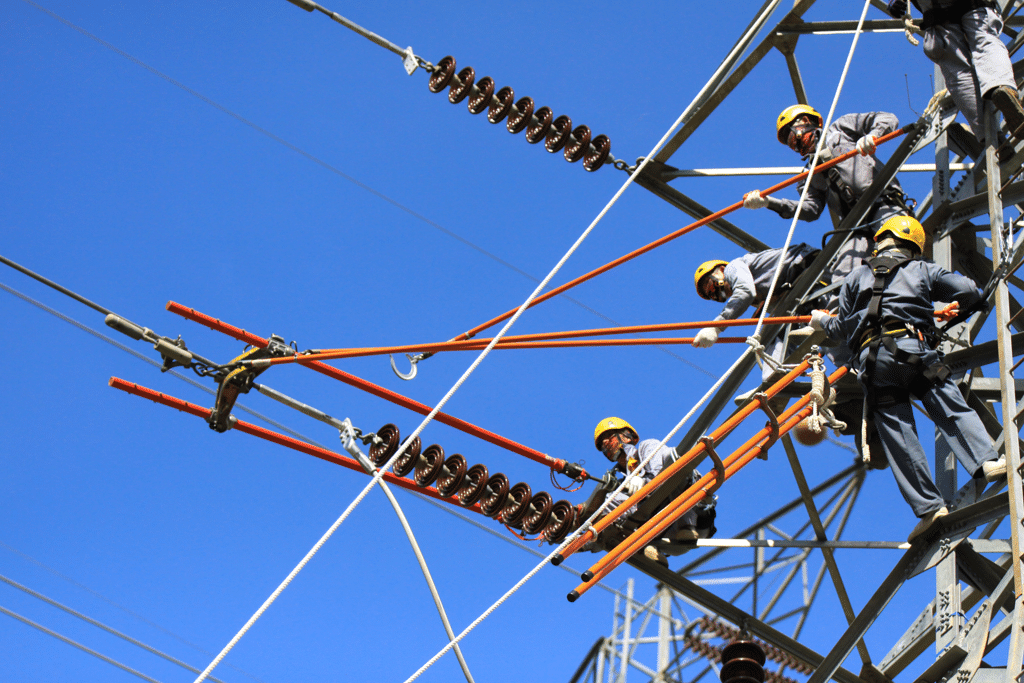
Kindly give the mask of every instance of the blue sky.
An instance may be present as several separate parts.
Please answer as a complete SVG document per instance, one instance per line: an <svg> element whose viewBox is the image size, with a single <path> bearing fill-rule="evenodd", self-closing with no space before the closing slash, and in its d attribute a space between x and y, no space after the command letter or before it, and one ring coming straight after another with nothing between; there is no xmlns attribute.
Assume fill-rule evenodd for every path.
<svg viewBox="0 0 1024 683"><path fill-rule="evenodd" d="M47 0L45 7L124 53L116 52L24 1L10 1L0 23L5 143L0 149L1 253L160 334L184 337L191 349L224 362L241 352L241 344L164 311L172 299L264 336L276 333L306 349L444 341L521 302L550 269L627 177L609 167L590 174L428 91L423 70L407 77L398 58L325 18L279 0L250 3L106 3ZM201 668L212 658L168 633L217 653L360 490L366 477L237 433L215 434L199 420L107 388L113 375L208 406L210 397L5 292L0 292L7 361L0 376L4 464L0 569L4 574ZM481 3L350 5L327 6L435 63L445 55L610 138L614 156L630 161L647 153L699 90L736 39L759 3L584 3L556 6ZM411 552L382 493L372 493L214 674L226 681L258 680L403 680L446 643ZM591 445L593 425L608 414L627 418L645 438L664 436L735 359L739 346L642 349L495 351L451 400L446 411L550 454L602 471L604 462ZM611 595L596 590L571 606L563 597L577 580L548 567L468 638L462 647L477 680L566 680L611 621ZM622 325L710 319L717 307L694 296L691 273L706 258L736 258L741 249L702 229L572 291L573 298ZM461 630L536 563L536 558L408 495L401 496L457 630ZM671 160L679 168L797 165L796 157L774 139L774 116L794 100L783 57L774 51ZM862 37L837 112L886 110L912 121L930 98L932 65L894 32ZM642 188L630 188L554 281L560 284L691 221ZM0 670L6 680L132 680L128 675L5 616L0 617ZM391 421L410 434L419 416L299 367L273 368L260 381L370 431ZM720 491L719 536L729 536L798 494L782 451ZM188 674L2 585L0 604L163 681L191 680ZM476 356L465 352L439 355L424 363L415 382L401 382L381 357L343 361L337 366L433 406ZM902 541L914 520L887 472L871 473L845 537ZM796 52L812 103L826 113L852 38L843 36L802 36ZM544 468L436 423L422 437L541 490L552 490ZM557 298L524 314L514 333L606 326L607 321L574 302ZM895 551L839 551L858 608L897 559ZM673 185L714 210L779 179L686 178ZM879 660L932 590L927 576L909 585L889 608L896 617L868 643ZM104 333L101 315L6 268L0 281ZM804 636L808 645L825 652L844 627L829 586ZM252 393L241 402L337 449L332 430ZM853 454L828 444L800 452L812 485L849 464ZM782 245L788 223L769 212L741 211L729 219L769 244ZM807 19L854 18L861 3L821 2ZM461 673L449 655L420 680L457 680ZM644 598L653 582L626 566L607 579L616 588L635 575ZM924 198L931 176L901 175L908 194ZM818 244L825 223L798 225L795 239ZM160 630L101 599L97 593L167 630ZM185 86L191 93L146 69L139 61ZM143 343L118 340L155 358ZM598 556L573 559L580 570Z"/></svg>

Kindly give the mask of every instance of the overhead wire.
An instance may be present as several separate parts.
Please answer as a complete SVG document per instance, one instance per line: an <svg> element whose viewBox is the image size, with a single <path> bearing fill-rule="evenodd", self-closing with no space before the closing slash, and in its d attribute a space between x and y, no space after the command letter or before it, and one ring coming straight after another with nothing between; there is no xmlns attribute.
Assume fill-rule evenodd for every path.
<svg viewBox="0 0 1024 683"><path fill-rule="evenodd" d="M633 182L635 175L631 174L600 212L515 312L487 346L478 356L396 452L379 470L363 490L293 570L207 668L194 682L201 683L219 662L233 647L308 562L391 467L405 452L409 446L489 354L497 343L517 321L541 292L586 239L597 225ZM652 158L681 124L683 119L681 115L636 170L636 175L640 174ZM449 642L446 652L458 642L457 638Z"/></svg>
<svg viewBox="0 0 1024 683"><path fill-rule="evenodd" d="M556 550L551 553L498 600L472 623L453 641L447 645L404 682L411 683L444 655L456 642L460 642L473 628L485 619L534 575L557 554L588 528L591 523L604 511L613 496L609 495L601 506L580 527L564 540ZM753 347L748 347L726 372L698 402L694 407L659 444L658 448L652 450L651 454L638 467L643 467L647 460L651 459L667 442L711 396L717 389L735 370L739 368L745 358L753 351ZM856 45L856 39L859 34L870 0L866 0L865 6L853 44L854 48ZM639 175L648 159L654 155L661 144L660 142L649 156L645 158L643 164L635 171L634 175ZM664 141L681 122L682 115L663 140ZM621 491L625 486L626 478L618 487L616 492ZM847 62L847 66L844 70L844 79L849 62L852 57L852 50ZM809 179L805 185L804 196L810 185ZM787 240L787 247L793 231L792 227ZM757 330L761 329L759 323ZM519 313L523 310L520 306ZM764 311L768 309L766 305ZM839 98L837 93L836 100ZM778 271L775 276L778 277ZM815 162L817 157L816 151ZM765 314L763 311L762 318ZM835 105L834 101L833 110Z"/></svg>
<svg viewBox="0 0 1024 683"><path fill-rule="evenodd" d="M538 283L540 279L445 227L342 171L338 168L268 130L146 63L140 59L106 41L58 14L30 0L22 0L27 4L41 11L79 33L201 101L332 173L357 186L416 219L432 227L529 280ZM586 311L614 325L621 325L617 321L573 297L562 294L563 298ZM710 377L716 377L714 373L667 348L659 348L663 352Z"/></svg>
<svg viewBox="0 0 1024 683"><path fill-rule="evenodd" d="M871 4L871 0L865 0L864 4L838 85L825 121L822 126L822 131L812 159L809 164L809 168L785 242L780 253L785 254L790 246L801 211L812 183L820 154L826 143L826 133L833 117L861 34L867 11ZM761 316L752 336L757 339L768 312L769 306L784 265L784 259L779 258L762 310Z"/></svg>
<svg viewBox="0 0 1024 683"><path fill-rule="evenodd" d="M68 583L83 590L115 608L149 626L158 630L200 653L208 655L213 654L208 652L201 647L183 638L177 634L152 621L65 574L53 568L34 557L0 540L0 546L19 556ZM261 679L246 671L233 665L227 665L232 669L259 683L266 683Z"/></svg>
<svg viewBox="0 0 1024 683"><path fill-rule="evenodd" d="M557 268L561 266L561 263L565 263L564 262L571 254L573 250L570 250L570 252L566 254L566 255L560 263L556 268L556 270L549 274L548 278L545 278L544 282L542 282L540 287L538 287L536 291L535 289L535 294L523 304L513 317L509 322L498 336L496 336L492 342L485 351L474 365L468 370L467 369L467 374L464 376L468 378L468 373L471 373L473 369L475 369L476 364L478 364L489 351L490 350L494 347L496 341L498 341L502 335L503 332L511 327L511 326L521 314L525 309L528 305L533 297L535 297L547 282L555 272L557 272ZM578 240L577 244L580 242L593 227L596 223L603 216L604 212L602 212L591 226L592 227L588 228L586 232L581 236L580 240ZM626 183L620 191L619 194L621 194L621 193L629 183L631 181L627 181ZM453 393L458 387L460 383L456 383L458 384L454 387L450 393ZM609 205L609 207L606 207L605 211L609 208L611 203L614 203L615 199L617 199L618 195L616 195L616 196ZM37 7L39 7L39 6L34 3L30 2L30 0L24 0L27 2ZM429 421L433 415L431 415L423 422L425 423ZM53 14L46 10L40 7L44 12L45 11L49 14ZM203 97L197 94L199 93L191 93L194 94L199 97L201 98ZM212 101L207 102L216 106ZM199 680L203 680L204 676L201 676ZM183 87L185 86L181 86L175 82L175 85L179 85L179 87ZM681 428L682 423L677 427L677 430L680 426ZM697 407L695 405L695 410L700 404L699 402ZM689 416L688 414L687 418L684 418L684 422ZM115 50L117 49L112 47L108 45L110 47ZM130 58L127 54L123 55ZM741 356L741 360L745 355L744 353L744 356ZM373 484L373 482L371 482L371 487ZM78 27L74 27L72 24L72 27L76 28ZM420 426L423 427L421 426L425 426L425 424ZM158 75L163 75L158 73ZM435 409L435 413L436 411L438 409ZM654 152L652 152L653 156ZM637 172L639 172L639 168ZM445 400L448 398L447 396ZM417 434L419 430L417 430ZM669 438L671 437L667 437L665 438ZM440 405L443 405L443 401L442 404ZM90 37L92 37L91 34ZM226 113L231 113L229 112L228 112ZM261 132L263 132L262 129ZM299 150L298 150L296 151L301 151ZM721 378L724 379L724 378L725 377ZM397 456L398 455L394 456L397 457ZM705 399L706 401L706 396ZM440 407L439 405L438 408Z"/></svg>
<svg viewBox="0 0 1024 683"><path fill-rule="evenodd" d="M161 682L144 674L134 669L54 631L8 609L0 606L0 612L9 616L44 633L60 640L124 671L150 683L159 683Z"/></svg>
<svg viewBox="0 0 1024 683"><path fill-rule="evenodd" d="M132 644L194 673L199 673L199 669L194 667L98 621L86 615L56 601L13 580L0 574L0 581L5 583L27 594L61 610ZM224 682L212 677L209 679L220 683Z"/></svg>

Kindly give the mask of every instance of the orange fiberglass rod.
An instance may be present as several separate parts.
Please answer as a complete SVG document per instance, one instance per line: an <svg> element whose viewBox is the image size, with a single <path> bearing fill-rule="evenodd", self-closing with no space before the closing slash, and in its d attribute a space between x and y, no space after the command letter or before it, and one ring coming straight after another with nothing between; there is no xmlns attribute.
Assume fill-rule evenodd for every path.
<svg viewBox="0 0 1024 683"><path fill-rule="evenodd" d="M596 539L600 533L628 510L692 462L702 453L706 452L708 446L702 440L656 476L639 491L631 496L575 539L564 550L552 557L552 564L557 565L577 551L586 543ZM749 402L710 434L708 439L717 443L734 429L748 416L759 409L759 400ZM772 398L804 372L810 365L810 361L805 359L793 369L764 392L768 399Z"/></svg>
<svg viewBox="0 0 1024 683"><path fill-rule="evenodd" d="M766 426L724 460L724 479L719 481L718 472L712 470L620 543L582 575L584 581L566 597L572 602L643 547L647 545L699 502L753 460L761 451L765 443L772 435L770 426ZM779 436L786 434L811 413L810 396L806 395L778 417ZM829 378L829 382L835 382L849 371L846 367L840 367Z"/></svg>
<svg viewBox="0 0 1024 683"><path fill-rule="evenodd" d="M566 346L606 346L692 343L693 338L634 339L618 343L580 344L524 345L537 341L547 341L592 336L697 329L709 326L724 327L733 327L757 324L758 318L672 323L527 334L506 336L499 341L495 348L554 348ZM296 362L302 360L328 360L409 352L419 352L434 353L444 351L479 350L485 348L494 338L482 338L464 341L452 341L412 345L319 350L315 352L279 358L272 358L241 362L244 366L259 367ZM763 324L797 324L810 322L811 316L783 316L765 319ZM737 337L719 338L718 342L735 343L746 339Z"/></svg>
<svg viewBox="0 0 1024 683"><path fill-rule="evenodd" d="M567 466L573 472L568 475L578 479L587 477L586 472L575 465L552 457L443 412L439 412L435 417L437 421L545 465L559 472L565 472ZM300 364L305 365L316 371L423 415L428 415L432 408L395 392L318 361L299 359ZM268 340L177 303L170 300L166 305L167 310L251 345L263 348L269 344Z"/></svg>
<svg viewBox="0 0 1024 683"><path fill-rule="evenodd" d="M355 460L292 438L282 434L239 420L233 425L232 430L240 431L347 468L366 474L365 469ZM111 377L107 383L112 387L205 419L209 417L211 410L119 378ZM444 497L433 487L419 487L411 481L388 472L382 476L388 483L423 494L429 497L463 507L456 496ZM466 508L482 514L478 504Z"/></svg>
<svg viewBox="0 0 1024 683"><path fill-rule="evenodd" d="M537 297L529 304L530 308L635 258L683 235L738 210L743 204L742 200L690 224L623 256ZM483 330L510 318L518 309L518 307L477 326L457 337L453 341L470 339ZM808 176L809 172L805 171L761 192L762 196L766 196L800 181ZM858 154L857 150L852 150L814 168L816 174ZM887 142L912 130L916 125L912 123L875 140L876 146Z"/></svg>

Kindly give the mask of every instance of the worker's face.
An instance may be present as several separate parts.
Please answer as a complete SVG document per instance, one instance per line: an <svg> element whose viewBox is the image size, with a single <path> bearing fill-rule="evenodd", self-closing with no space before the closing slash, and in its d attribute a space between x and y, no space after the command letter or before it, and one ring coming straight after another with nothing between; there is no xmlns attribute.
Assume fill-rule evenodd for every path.
<svg viewBox="0 0 1024 683"><path fill-rule="evenodd" d="M620 462L620 459L624 465L625 452L622 447L625 444L632 443L632 434L626 429L605 432L601 437L600 442L601 451L610 462Z"/></svg>
<svg viewBox="0 0 1024 683"><path fill-rule="evenodd" d="M724 266L720 265L701 280L701 296L706 299L715 301L724 302L731 296L732 288L730 284L725 280L724 273Z"/></svg>
<svg viewBox="0 0 1024 683"><path fill-rule="evenodd" d="M813 153L817 140L817 121L805 114L797 117L790 125L787 140L787 145L802 156L807 156Z"/></svg>

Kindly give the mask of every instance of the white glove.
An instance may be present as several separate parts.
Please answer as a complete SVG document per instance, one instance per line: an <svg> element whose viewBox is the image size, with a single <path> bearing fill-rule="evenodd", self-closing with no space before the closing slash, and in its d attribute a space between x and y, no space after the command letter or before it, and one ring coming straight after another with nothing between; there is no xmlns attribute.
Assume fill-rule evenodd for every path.
<svg viewBox="0 0 1024 683"><path fill-rule="evenodd" d="M876 150L874 139L870 134L859 139L856 144L856 149L862 156L867 155L873 155Z"/></svg>
<svg viewBox="0 0 1024 683"><path fill-rule="evenodd" d="M811 315L810 326L812 328L816 331L821 331L824 329L823 325L825 320L833 317L829 311L820 309L812 311Z"/></svg>
<svg viewBox="0 0 1024 683"><path fill-rule="evenodd" d="M755 190L744 194L743 204L744 208L751 209L758 209L763 208L768 205L768 200L762 196L758 190Z"/></svg>
<svg viewBox="0 0 1024 683"><path fill-rule="evenodd" d="M714 344L717 340L719 333L717 327L708 327L700 330L693 340L692 345L698 348L708 348Z"/></svg>
<svg viewBox="0 0 1024 683"><path fill-rule="evenodd" d="M641 477L631 475L626 480L625 487L624 489L630 496L636 493L643 487L645 483Z"/></svg>

